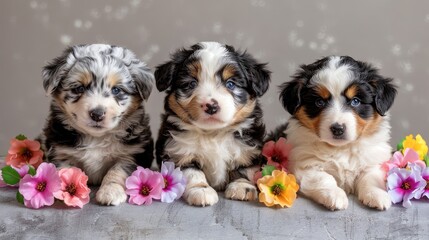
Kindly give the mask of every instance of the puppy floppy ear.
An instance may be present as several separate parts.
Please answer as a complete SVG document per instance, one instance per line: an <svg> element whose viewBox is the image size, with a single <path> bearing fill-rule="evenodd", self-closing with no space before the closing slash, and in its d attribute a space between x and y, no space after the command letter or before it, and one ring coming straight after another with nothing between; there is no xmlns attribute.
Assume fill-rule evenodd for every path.
<svg viewBox="0 0 429 240"><path fill-rule="evenodd" d="M112 50L107 53L121 59L127 68L134 82L138 92L142 99L147 100L150 95L154 81L154 77L147 65L138 59L132 51L128 49L116 46L112 46Z"/></svg>
<svg viewBox="0 0 429 240"><path fill-rule="evenodd" d="M179 67L196 51L202 47L198 44L195 44L189 49L182 48L174 52L171 56L171 59L172 60L158 66L157 67L155 73L156 87L160 92L164 91L173 85L176 69L179 65Z"/></svg>
<svg viewBox="0 0 429 240"><path fill-rule="evenodd" d="M291 115L295 114L295 113L301 104L301 98L302 90L305 84L305 81L301 78L298 77L289 82L283 83L280 87L281 92L279 97L281 102L283 106Z"/></svg>
<svg viewBox="0 0 429 240"><path fill-rule="evenodd" d="M375 76L371 81L370 79L369 83L374 89L374 101L375 107L378 113L383 117L393 104L394 100L396 96L397 92L396 86L392 83L393 79L389 78L384 78L380 76Z"/></svg>
<svg viewBox="0 0 429 240"><path fill-rule="evenodd" d="M68 47L62 54L62 55L54 59L45 66L44 66L42 70L43 86L47 94L47 95L51 95L58 87L61 81L66 76L69 69L71 65L73 65L76 59L72 54L74 50L73 47Z"/></svg>
<svg viewBox="0 0 429 240"><path fill-rule="evenodd" d="M169 88L172 84L174 72L174 65L175 65L172 60L161 65L157 66L155 73L156 85L157 89L161 92L164 91Z"/></svg>
<svg viewBox="0 0 429 240"><path fill-rule="evenodd" d="M270 71L266 69L266 63L262 64L254 62L256 63L249 67L250 76L251 86L257 97L260 97L264 95L267 91L269 87L270 81L270 77L271 73Z"/></svg>
<svg viewBox="0 0 429 240"><path fill-rule="evenodd" d="M151 93L154 80L154 76L150 71L150 70L145 64L140 61L136 59L135 59L127 66L130 72L131 76L142 99L147 100Z"/></svg>
<svg viewBox="0 0 429 240"><path fill-rule="evenodd" d="M247 79L249 82L249 90L254 96L260 97L264 95L269 88L271 72L266 68L267 63L258 63L251 55L246 52L238 55L238 61L245 74ZM226 45L228 51L237 53L232 46Z"/></svg>

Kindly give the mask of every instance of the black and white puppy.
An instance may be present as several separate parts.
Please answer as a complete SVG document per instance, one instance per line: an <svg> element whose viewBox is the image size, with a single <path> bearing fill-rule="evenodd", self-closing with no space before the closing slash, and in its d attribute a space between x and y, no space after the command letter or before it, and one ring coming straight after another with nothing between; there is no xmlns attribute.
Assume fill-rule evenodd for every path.
<svg viewBox="0 0 429 240"><path fill-rule="evenodd" d="M300 191L308 197L332 210L341 209L346 209L348 205L347 193L356 194L359 200L367 206L381 210L388 209L391 205L391 201L385 189L384 174L379 165L390 158L392 149L389 143L390 138L389 109L392 105L397 92L390 78L382 77L375 68L370 65L347 56L331 56L319 60L309 65L302 65L291 81L283 84L280 98L285 108L292 116L285 130L288 140L293 146L289 157L290 165L290 171L295 174L300 184Z"/></svg>
<svg viewBox="0 0 429 240"><path fill-rule="evenodd" d="M107 205L117 205L126 201L127 197L124 188L126 177L139 165L149 168L153 159L153 142L149 126L149 119L142 102L148 98L154 81L153 75L145 64L139 60L130 50L120 47L100 44L74 46L66 49L62 55L51 62L43 68L43 85L48 94L52 96L49 114L41 139L48 161L54 163L58 168L73 166L79 167L88 175L90 184L101 184L96 196L97 203Z"/></svg>
<svg viewBox="0 0 429 240"><path fill-rule="evenodd" d="M218 200L217 190L224 190L227 198L239 200L252 200L256 198L257 190L249 179L253 179L253 173L259 168L261 147L265 133L265 126L262 121L262 111L257 100L268 90L270 78L270 72L265 68L265 64L259 64L250 54L236 51L233 47L215 42L201 42L188 49L181 49L172 54L170 61L157 67L155 73L156 85L159 91L166 91L167 95L164 102L165 112L162 116L162 124L156 146L156 152L158 164L164 161L172 161L178 166L182 168L188 181L183 197L191 205L205 206L215 204Z"/></svg>

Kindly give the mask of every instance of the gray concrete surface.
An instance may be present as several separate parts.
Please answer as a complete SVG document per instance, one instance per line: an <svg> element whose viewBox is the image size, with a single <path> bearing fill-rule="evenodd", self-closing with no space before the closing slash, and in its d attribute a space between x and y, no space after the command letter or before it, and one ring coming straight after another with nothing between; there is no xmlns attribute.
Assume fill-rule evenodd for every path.
<svg viewBox="0 0 429 240"><path fill-rule="evenodd" d="M8 188L0 188L0 239L113 239L319 239L429 239L429 200L414 201L412 208L406 209L399 205L395 205L387 211L381 212L364 207L355 197L351 196L348 210L332 212L300 196L292 208L269 208L257 202L243 202L228 200L221 194L219 203L211 207L202 208L189 206L181 200L169 204L156 202L149 206L134 206L126 203L116 207L99 206L93 200L82 209L66 208L61 202L56 202L53 206L35 210L26 208L15 200L16 189ZM90 194L94 196L96 188Z"/></svg>

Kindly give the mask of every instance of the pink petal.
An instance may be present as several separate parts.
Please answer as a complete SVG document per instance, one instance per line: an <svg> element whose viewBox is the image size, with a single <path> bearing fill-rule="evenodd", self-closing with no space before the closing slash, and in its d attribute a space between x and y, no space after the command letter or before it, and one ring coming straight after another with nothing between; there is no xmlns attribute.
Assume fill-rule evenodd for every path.
<svg viewBox="0 0 429 240"><path fill-rule="evenodd" d="M279 163L272 161L272 158L271 157L267 159L267 165L270 165L275 167L276 169L281 170L282 168L280 164L281 163Z"/></svg>
<svg viewBox="0 0 429 240"><path fill-rule="evenodd" d="M177 195L176 193L172 191L167 191L169 192L162 192L161 195L161 202L170 203L174 201L176 199Z"/></svg>
<svg viewBox="0 0 429 240"><path fill-rule="evenodd" d="M36 186L38 183L37 179L34 179L31 175L27 175L23 177L19 183L19 191L27 201L33 198L38 192L36 189Z"/></svg>
<svg viewBox="0 0 429 240"><path fill-rule="evenodd" d="M399 175L395 172L390 173L387 178L387 183L388 189L392 189L400 188L403 182L403 178L402 180Z"/></svg>
<svg viewBox="0 0 429 240"><path fill-rule="evenodd" d="M25 176L28 172L29 170L29 166L27 165L22 166L21 168L17 168L13 167L16 171L17 170L18 173L20 174L21 178Z"/></svg>
<svg viewBox="0 0 429 240"><path fill-rule="evenodd" d="M404 191L400 188L395 188L397 189L393 189L388 191L388 195L390 196L392 202L394 203L398 203L403 201Z"/></svg>
<svg viewBox="0 0 429 240"><path fill-rule="evenodd" d="M143 195L138 194L136 195L134 195L130 196L129 201L129 203L137 205L142 205L145 201L146 197L141 196Z"/></svg>
<svg viewBox="0 0 429 240"><path fill-rule="evenodd" d="M55 198L61 200L63 200L66 192L60 190L60 191L55 192L53 193Z"/></svg>
<svg viewBox="0 0 429 240"><path fill-rule="evenodd" d="M266 158L271 157L273 156L275 148L275 142L273 141L268 141L270 142L266 142L263 147L262 151L262 155L266 157Z"/></svg>
<svg viewBox="0 0 429 240"><path fill-rule="evenodd" d="M22 149L26 148L26 144L22 141L16 140L17 139L12 139L10 143L11 145L8 151L9 154L17 154L21 152L22 150Z"/></svg>
<svg viewBox="0 0 429 240"><path fill-rule="evenodd" d="M410 200L413 199L413 196L411 192L405 192L404 196L403 197L403 207L408 208L412 205Z"/></svg>
<svg viewBox="0 0 429 240"><path fill-rule="evenodd" d="M149 178L146 183L151 187L154 188L164 182L164 178L161 174L157 172L154 172L150 174ZM162 184L162 188L164 185Z"/></svg>
<svg viewBox="0 0 429 240"><path fill-rule="evenodd" d="M141 182L139 178L134 176L131 176L127 178L125 184L127 189L140 189Z"/></svg>
<svg viewBox="0 0 429 240"><path fill-rule="evenodd" d="M25 141L24 139L24 142L28 149L33 152L41 150L40 149L40 143L38 141L34 141L26 139Z"/></svg>
<svg viewBox="0 0 429 240"><path fill-rule="evenodd" d="M152 175L152 171L148 169L147 170L145 169L141 171L140 171L138 176L140 180L141 183L145 183L149 180L151 175Z"/></svg>
<svg viewBox="0 0 429 240"><path fill-rule="evenodd" d="M172 162L163 162L161 168L161 174L164 176L168 175L172 173L173 173L173 172L175 168L175 164Z"/></svg>
<svg viewBox="0 0 429 240"><path fill-rule="evenodd" d="M148 205L152 204L152 199L153 198L149 197L145 199L144 205Z"/></svg>
<svg viewBox="0 0 429 240"><path fill-rule="evenodd" d="M292 149L292 145L287 143L287 140L284 138L280 138L276 143L275 149L276 149L279 154L283 157L287 157L288 156L291 149Z"/></svg>
<svg viewBox="0 0 429 240"><path fill-rule="evenodd" d="M80 198L79 198L75 196L71 196L69 193L68 196L65 197L64 202L67 206L77 207L82 208L84 204L83 203Z"/></svg>
<svg viewBox="0 0 429 240"><path fill-rule="evenodd" d="M406 164L406 161L405 163L404 163L403 158L403 156L401 152L400 151L396 151L393 155L391 159L391 163L395 165L396 166L401 167L399 168L405 167ZM403 164L404 164L405 164L404 166Z"/></svg>
<svg viewBox="0 0 429 240"><path fill-rule="evenodd" d="M417 161L416 160L422 161L419 158L419 156L417 152L412 149L408 148L406 150L405 148L403 160L405 163Z"/></svg>
<svg viewBox="0 0 429 240"><path fill-rule="evenodd" d="M72 173L68 168L64 168L59 170L58 175L59 175L62 182L62 186L64 187L68 185L72 182Z"/></svg>

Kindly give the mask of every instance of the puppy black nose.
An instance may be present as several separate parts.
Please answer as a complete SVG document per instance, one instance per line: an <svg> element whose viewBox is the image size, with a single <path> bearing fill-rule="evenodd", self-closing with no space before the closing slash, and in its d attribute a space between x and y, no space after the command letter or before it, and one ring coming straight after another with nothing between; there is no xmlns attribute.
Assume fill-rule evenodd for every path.
<svg viewBox="0 0 429 240"><path fill-rule="evenodd" d="M335 123L331 125L330 128L331 131L334 136L339 137L343 135L346 129L346 126L344 124L340 125L339 123Z"/></svg>
<svg viewBox="0 0 429 240"><path fill-rule="evenodd" d="M215 99L211 99L211 103L204 104L206 105L202 107L205 109L204 110L207 114L212 115L216 114L219 110L220 108L217 101Z"/></svg>
<svg viewBox="0 0 429 240"><path fill-rule="evenodd" d="M89 113L90 116L92 120L97 121L95 122L99 122L102 121L105 117L105 111L101 108L96 108L92 110Z"/></svg>
<svg viewBox="0 0 429 240"><path fill-rule="evenodd" d="M217 103L212 103L214 104L206 104L206 107L205 112L211 115L215 114L217 111L218 113L219 107Z"/></svg>

